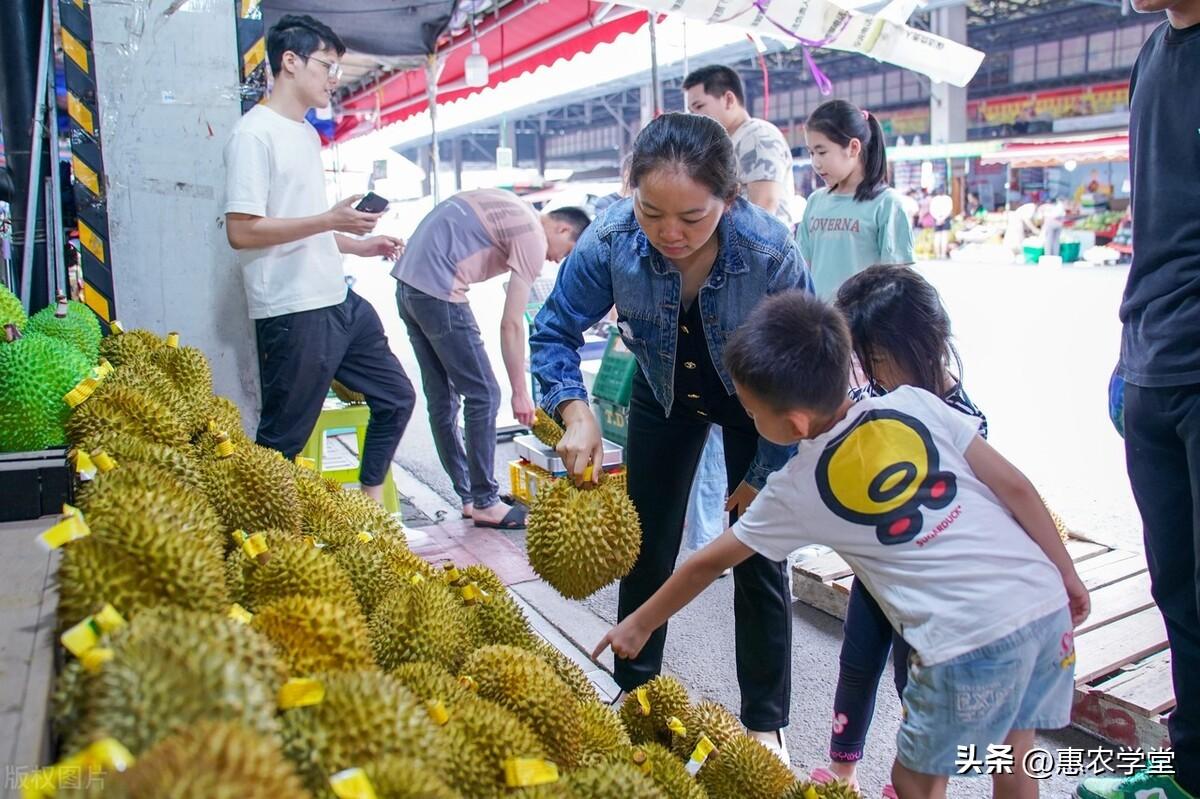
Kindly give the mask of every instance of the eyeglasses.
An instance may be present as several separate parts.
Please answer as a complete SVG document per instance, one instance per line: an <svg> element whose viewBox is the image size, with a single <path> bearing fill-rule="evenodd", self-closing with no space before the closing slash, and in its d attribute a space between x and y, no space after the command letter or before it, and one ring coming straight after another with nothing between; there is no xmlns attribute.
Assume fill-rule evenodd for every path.
<svg viewBox="0 0 1200 799"><path fill-rule="evenodd" d="M332 63L310 55L304 60L312 60L326 67L328 77L336 81L340 79L343 74L343 66L339 63Z"/></svg>

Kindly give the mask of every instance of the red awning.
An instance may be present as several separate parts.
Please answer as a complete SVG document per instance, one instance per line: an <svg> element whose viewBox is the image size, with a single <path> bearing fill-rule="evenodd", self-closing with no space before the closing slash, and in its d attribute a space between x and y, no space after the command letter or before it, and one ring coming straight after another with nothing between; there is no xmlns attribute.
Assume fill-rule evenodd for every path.
<svg viewBox="0 0 1200 799"><path fill-rule="evenodd" d="M1128 134L1123 132L1085 136L1059 137L1041 140L1015 140L1008 143L1000 150L981 156L981 162L987 164L1008 164L1015 167L1055 166L1071 161L1079 163L1091 163L1128 160L1129 148Z"/></svg>
<svg viewBox="0 0 1200 799"><path fill-rule="evenodd" d="M490 67L490 87L612 41L622 34L636 31L648 21L648 12L619 8L597 25L591 19L608 4L589 0L518 0L501 9L498 21L490 17L477 28L480 52L487 57ZM339 105L340 116L334 138L341 141L407 118L429 107L424 69L415 69L388 76L375 85L352 96ZM469 30L438 49L438 56L444 65L439 81L438 101L447 103L478 92L484 87L467 87L464 80L466 57L471 54L472 37Z"/></svg>

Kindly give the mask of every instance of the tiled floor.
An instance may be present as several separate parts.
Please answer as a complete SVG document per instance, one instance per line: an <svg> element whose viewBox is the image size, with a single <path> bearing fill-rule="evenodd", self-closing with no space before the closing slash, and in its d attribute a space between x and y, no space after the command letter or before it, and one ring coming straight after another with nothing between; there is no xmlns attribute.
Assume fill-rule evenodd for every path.
<svg viewBox="0 0 1200 799"><path fill-rule="evenodd" d="M428 525L413 531L409 544L414 553L435 564L451 562L460 567L475 564L484 564L491 568L506 585L513 585L539 579L532 570L523 551L497 530L475 527L470 520L454 519Z"/></svg>

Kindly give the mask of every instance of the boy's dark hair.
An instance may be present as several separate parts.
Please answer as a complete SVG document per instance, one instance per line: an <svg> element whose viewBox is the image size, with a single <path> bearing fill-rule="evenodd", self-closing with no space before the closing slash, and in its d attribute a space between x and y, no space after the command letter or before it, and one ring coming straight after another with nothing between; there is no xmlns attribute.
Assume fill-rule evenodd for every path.
<svg viewBox="0 0 1200 799"><path fill-rule="evenodd" d="M637 136L629 162L628 184L630 189L636 189L645 175L659 168L682 169L691 179L708 188L713 195L725 201L730 201L738 196L737 164L731 140L723 127L715 121L702 115L673 112L662 115L650 122Z"/></svg>
<svg viewBox="0 0 1200 799"><path fill-rule="evenodd" d="M872 366L876 357L885 356L900 370L911 377L913 385L940 396L945 392L944 378L946 370L953 365L961 377L961 361L951 339L950 320L936 289L910 266L881 264L872 266L849 278L839 289L836 304L847 320L855 353L866 376L874 381Z"/></svg>
<svg viewBox="0 0 1200 799"><path fill-rule="evenodd" d="M578 207L562 207L548 212L548 216L555 221L567 224L574 230L574 239L576 242L589 225L591 220L587 213Z"/></svg>
<svg viewBox="0 0 1200 799"><path fill-rule="evenodd" d="M745 106L745 95L743 83L736 71L724 65L711 65L691 71L685 78L683 84L684 91L701 84L705 93L718 99L724 96L726 91L732 92L740 105Z"/></svg>
<svg viewBox="0 0 1200 799"><path fill-rule="evenodd" d="M806 129L820 133L841 147L847 147L852 139L857 138L861 144L860 160L863 166L863 179L855 193L855 201L873 200L887 185L887 165L884 133L878 119L873 115L844 100L832 100L821 104L810 115L806 122Z"/></svg>
<svg viewBox="0 0 1200 799"><path fill-rule="evenodd" d="M777 411L801 409L821 414L833 414L847 400L851 350L850 335L844 318L834 307L806 292L791 290L765 299L729 340L724 353L725 366L734 380Z"/></svg>
<svg viewBox="0 0 1200 799"><path fill-rule="evenodd" d="M266 45L269 64L273 74L280 74L283 53L290 51L305 59L321 49L333 48L339 57L345 54L347 48L341 38L325 24L309 15L284 15L268 32Z"/></svg>

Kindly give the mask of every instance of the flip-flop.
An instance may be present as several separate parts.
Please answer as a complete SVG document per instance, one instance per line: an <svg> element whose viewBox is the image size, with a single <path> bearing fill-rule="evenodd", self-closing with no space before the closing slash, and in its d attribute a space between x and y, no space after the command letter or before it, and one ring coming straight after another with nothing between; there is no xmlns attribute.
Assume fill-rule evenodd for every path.
<svg viewBox="0 0 1200 799"><path fill-rule="evenodd" d="M474 522L474 526L483 528L505 530L516 530L525 529L526 525L526 511L517 506L513 506L499 522L493 522L476 519Z"/></svg>

